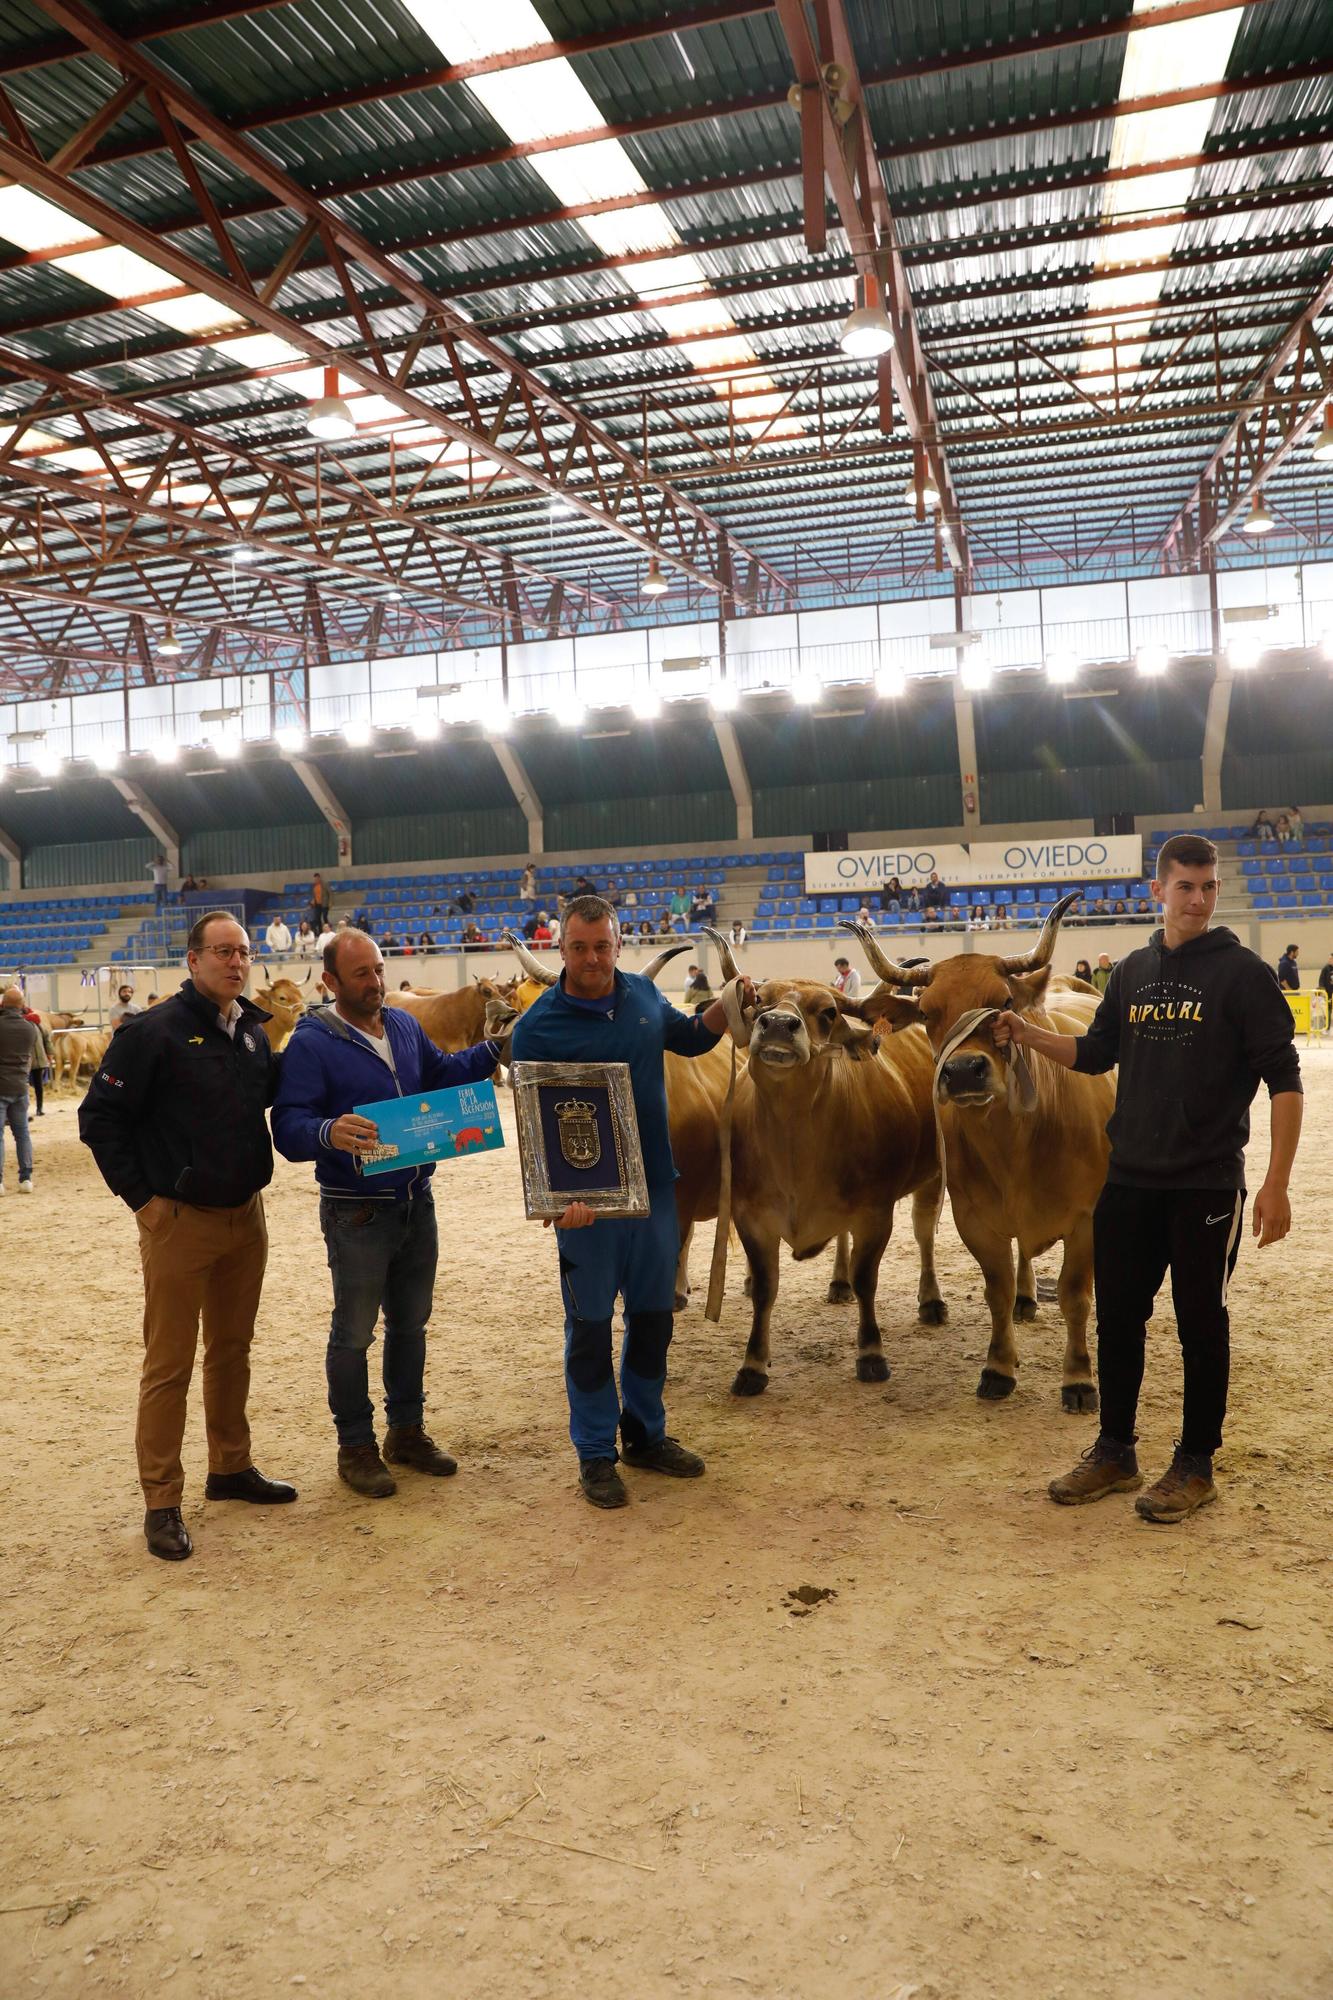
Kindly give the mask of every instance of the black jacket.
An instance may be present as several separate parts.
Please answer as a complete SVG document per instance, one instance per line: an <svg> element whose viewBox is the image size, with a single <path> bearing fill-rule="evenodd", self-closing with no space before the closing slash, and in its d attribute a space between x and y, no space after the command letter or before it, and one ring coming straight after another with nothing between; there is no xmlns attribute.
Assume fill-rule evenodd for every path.
<svg viewBox="0 0 1333 2000"><path fill-rule="evenodd" d="M1164 947L1162 931L1116 964L1088 1032L1078 1040L1074 1069L1097 1075L1118 1064L1116 1106L1107 1129L1111 1142L1109 1182L1148 1188L1229 1189L1244 1187L1244 1149L1249 1137L1249 1108L1262 1079L1272 1096L1302 1089L1292 1015L1271 969L1227 929L1217 927L1171 951Z"/></svg>
<svg viewBox="0 0 1333 2000"><path fill-rule="evenodd" d="M231 1038L218 1026L218 1009L187 980L174 997L126 1023L116 1034L91 1083L79 1112L80 1138L89 1146L107 1186L137 1212L155 1195L205 1207L235 1207L247 1201L272 1179L273 1155L265 1115L277 1088L278 1059L261 1027L271 1017L246 998L240 1001L242 1016Z"/></svg>
<svg viewBox="0 0 1333 2000"><path fill-rule="evenodd" d="M1276 974L1279 986L1285 990L1300 991L1301 976L1297 960L1284 953L1277 963Z"/></svg>

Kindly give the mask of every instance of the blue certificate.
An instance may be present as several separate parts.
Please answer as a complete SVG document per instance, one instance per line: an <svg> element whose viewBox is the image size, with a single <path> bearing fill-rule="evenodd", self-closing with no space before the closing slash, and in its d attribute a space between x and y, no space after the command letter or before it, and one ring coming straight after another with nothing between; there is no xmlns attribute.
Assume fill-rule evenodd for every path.
<svg viewBox="0 0 1333 2000"><path fill-rule="evenodd" d="M356 1158L359 1171L367 1175L400 1170L457 1158L463 1155L503 1147L504 1141L493 1084L489 1080L354 1107L355 1113L376 1123L379 1143Z"/></svg>

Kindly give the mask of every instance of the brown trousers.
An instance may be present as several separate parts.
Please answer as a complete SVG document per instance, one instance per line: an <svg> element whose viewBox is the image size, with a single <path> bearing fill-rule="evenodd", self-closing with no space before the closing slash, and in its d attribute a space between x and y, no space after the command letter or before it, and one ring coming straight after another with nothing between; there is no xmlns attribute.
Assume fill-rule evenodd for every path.
<svg viewBox="0 0 1333 2000"><path fill-rule="evenodd" d="M148 1509L179 1506L183 1489L182 1446L201 1316L204 1342L203 1398L210 1473L242 1472L252 1464L248 1419L249 1356L267 1256L268 1241L262 1197L257 1194L237 1208L202 1208L158 1198L137 1216L145 1285L144 1346L136 1435L139 1475Z"/></svg>

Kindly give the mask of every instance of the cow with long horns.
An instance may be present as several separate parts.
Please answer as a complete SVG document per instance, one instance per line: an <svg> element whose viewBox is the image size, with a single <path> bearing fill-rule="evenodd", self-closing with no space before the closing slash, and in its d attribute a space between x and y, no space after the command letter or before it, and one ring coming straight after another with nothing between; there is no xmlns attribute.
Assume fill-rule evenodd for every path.
<svg viewBox="0 0 1333 2000"><path fill-rule="evenodd" d="M678 1312L688 1304L690 1291L688 1261L695 1225L717 1217L720 1182L719 1123L730 1077L732 1053L725 1042L690 1060L666 1050L664 1064L671 1150L678 1172L675 1191L681 1245L673 1301ZM511 1019L525 1011L530 999L557 982L558 972L544 964L512 930L505 935L526 975L511 999ZM666 963L691 947L686 940L655 954L642 969L642 975L655 982Z"/></svg>
<svg viewBox="0 0 1333 2000"><path fill-rule="evenodd" d="M912 1196L914 1232L921 1260L917 1316L927 1324L941 1324L948 1315L936 1281L933 1247L940 1188L930 1101L931 1055L922 1034L880 1042L847 998L825 985L803 980L769 980L761 986L741 1029L750 1057L735 1100L732 1146L733 1216L750 1268L752 1323L744 1359L732 1383L733 1394L757 1395L769 1381L771 1317L778 1292L780 1245L786 1241L798 1262L818 1255L835 1239L850 1238L850 1258L845 1261L841 1242L833 1287L846 1267L859 1310L856 1375L862 1381L885 1381L890 1375L876 1314L878 1275L899 1199ZM740 975L727 938L709 929L727 980Z"/></svg>
<svg viewBox="0 0 1333 2000"><path fill-rule="evenodd" d="M936 1058L934 1094L953 1214L960 1236L982 1269L993 1333L976 1394L987 1401L1005 1399L1015 1388L1019 1363L1014 1329L1016 1296L1033 1317L1031 1261L1060 1241L1064 1252L1056 1293L1067 1330L1060 1401L1067 1412L1087 1412L1098 1407L1086 1337L1092 1294L1092 1214L1106 1176L1109 1148L1105 1129L1114 1104L1114 1078L1076 1074L1037 1057L1032 1068L1006 1058L992 1039L997 1014L1010 1009L1060 1033L1084 1033L1099 1003L1096 994L1067 990L1074 982L1052 982L1051 957L1062 917L1076 898L1071 894L1053 906L1034 950L1008 958L974 953L907 969L887 957L871 930L849 921L842 926L857 935L881 984L858 1005L863 1020L884 1021L894 1030L924 1026ZM1016 1292L1014 1245L1017 1249L1026 1299Z"/></svg>

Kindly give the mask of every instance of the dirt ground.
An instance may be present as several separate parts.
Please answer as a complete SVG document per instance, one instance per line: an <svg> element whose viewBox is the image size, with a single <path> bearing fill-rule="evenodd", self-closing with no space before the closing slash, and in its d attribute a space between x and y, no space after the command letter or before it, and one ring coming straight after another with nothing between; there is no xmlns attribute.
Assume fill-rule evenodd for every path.
<svg viewBox="0 0 1333 2000"><path fill-rule="evenodd" d="M708 1457L708 1478L688 1486L632 1474L633 1507L599 1515L578 1499L565 1427L553 1244L521 1216L514 1150L451 1164L436 1182L445 1243L430 1352L430 1425L463 1461L450 1483L404 1474L395 1500L361 1502L338 1484L321 1370L329 1294L309 1169L281 1166L270 1198L271 1260L255 1355L252 1411L258 1463L301 1487L294 1508L204 1505L201 1417L192 1406L186 1506L196 1557L172 1567L145 1556L131 1442L141 1298L133 1226L95 1179L67 1103L38 1125L37 1196L0 1208L4 1298L0 1450L8 1498L0 1618L0 1994L254 1995L526 1996L748 1994L775 2000L1053 2000L1207 1992L1211 2000L1328 2000L1333 1988L1333 1692L1329 1679L1333 1492L1328 1445L1328 1179L1333 1150L1333 1054L1312 1056L1293 1238L1260 1258L1247 1243L1233 1287L1233 1407L1218 1504L1176 1530L1138 1523L1128 1499L1058 1511L1043 1488L1092 1438L1094 1420L1061 1414L1054 1306L1023 1331L1020 1391L1000 1407L974 1398L987 1333L978 1278L946 1219L941 1244L948 1327L919 1328L905 1214L880 1287L891 1382L854 1381L852 1311L823 1304L824 1268L783 1266L770 1392L754 1403L728 1395L746 1322L736 1265L721 1330L682 1314L672 1355L671 1428ZM1153 1473L1169 1455L1180 1385L1170 1318L1154 1325L1140 1446ZM833 1593L806 1612L789 1594L805 1584Z"/></svg>

